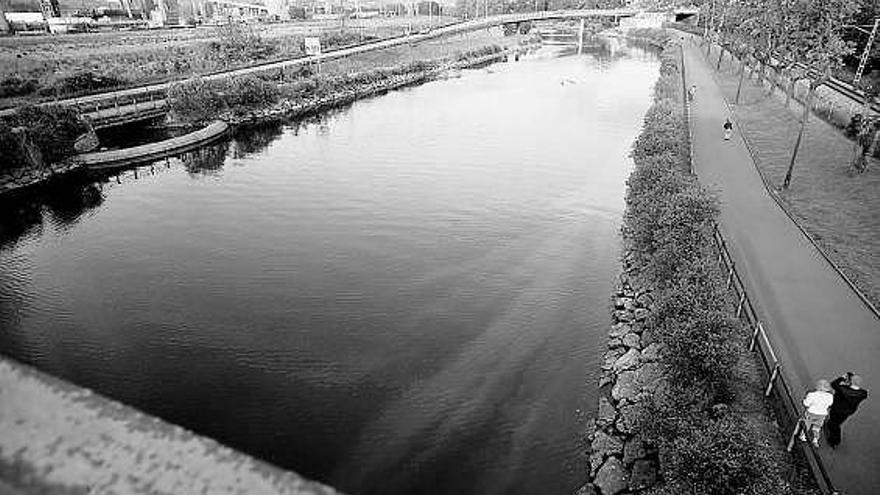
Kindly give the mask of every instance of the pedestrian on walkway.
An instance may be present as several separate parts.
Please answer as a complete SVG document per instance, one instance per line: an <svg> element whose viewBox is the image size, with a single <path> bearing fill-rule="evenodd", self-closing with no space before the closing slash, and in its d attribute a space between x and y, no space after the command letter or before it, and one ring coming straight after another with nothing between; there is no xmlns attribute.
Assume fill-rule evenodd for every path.
<svg viewBox="0 0 880 495"><path fill-rule="evenodd" d="M801 430L800 437L800 441L807 441L805 433L807 429L811 430L811 438L812 442L815 447L819 446L818 441L822 427L828 415L828 411L834 399L833 390L827 380L821 379L816 382L816 390L809 392L804 399L803 403L806 408L803 419L802 419L804 426Z"/></svg>
<svg viewBox="0 0 880 495"><path fill-rule="evenodd" d="M831 382L831 386L834 391L834 399L829 411L829 416L826 423L826 438L831 448L835 448L841 443L841 425L849 416L855 413L860 403L867 398L868 392L862 388L862 380L860 376L848 371L846 374L837 378Z"/></svg>
<svg viewBox="0 0 880 495"><path fill-rule="evenodd" d="M687 94L689 102L693 102L695 97L696 91L696 85L694 84L689 87Z"/></svg>
<svg viewBox="0 0 880 495"><path fill-rule="evenodd" d="M724 140L730 140L732 134L733 126L732 122L731 122L728 117L723 125L724 133Z"/></svg>

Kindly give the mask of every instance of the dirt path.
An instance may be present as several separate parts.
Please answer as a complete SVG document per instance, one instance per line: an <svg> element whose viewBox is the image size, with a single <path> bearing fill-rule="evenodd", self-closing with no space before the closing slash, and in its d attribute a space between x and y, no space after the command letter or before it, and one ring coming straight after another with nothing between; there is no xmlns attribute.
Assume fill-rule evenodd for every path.
<svg viewBox="0 0 880 495"><path fill-rule="evenodd" d="M745 144L737 131L729 142L722 139L722 124L727 116L736 122L697 47L685 42L686 85L696 84L697 90L691 118L695 171L705 185L717 191L722 201L721 227L753 301L782 363L782 370L796 394L805 392L817 378L834 378L849 369L863 375L867 388L880 386L880 320L862 301L776 203L766 190ZM833 450L823 444L820 453L837 488L847 495L874 494L880 487L880 428L880 401L870 397L843 427L844 440L839 449Z"/></svg>

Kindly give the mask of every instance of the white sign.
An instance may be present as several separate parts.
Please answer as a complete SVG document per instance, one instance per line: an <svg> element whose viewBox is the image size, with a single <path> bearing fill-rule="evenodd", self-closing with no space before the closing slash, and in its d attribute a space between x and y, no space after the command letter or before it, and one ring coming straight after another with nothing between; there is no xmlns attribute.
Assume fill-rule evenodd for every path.
<svg viewBox="0 0 880 495"><path fill-rule="evenodd" d="M321 48L320 39L317 37L305 37L304 42L306 55L312 56L313 55L321 55Z"/></svg>

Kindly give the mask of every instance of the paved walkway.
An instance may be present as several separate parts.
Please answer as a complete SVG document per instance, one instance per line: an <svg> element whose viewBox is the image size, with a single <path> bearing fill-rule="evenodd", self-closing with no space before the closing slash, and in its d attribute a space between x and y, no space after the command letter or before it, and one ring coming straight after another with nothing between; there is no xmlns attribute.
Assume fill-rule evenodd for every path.
<svg viewBox="0 0 880 495"><path fill-rule="evenodd" d="M785 374L795 394L805 392L816 379L834 377L851 370L864 376L866 388L875 392L843 426L843 443L836 451L822 444L820 453L838 490L847 495L880 494L880 322L776 203L766 190L745 144L738 133L729 141L722 140L722 124L728 115L737 124L713 78L713 74L696 46L685 43L686 85L697 84L697 91L692 113L694 168L702 183L718 192L722 201L721 228L759 315L779 356Z"/></svg>

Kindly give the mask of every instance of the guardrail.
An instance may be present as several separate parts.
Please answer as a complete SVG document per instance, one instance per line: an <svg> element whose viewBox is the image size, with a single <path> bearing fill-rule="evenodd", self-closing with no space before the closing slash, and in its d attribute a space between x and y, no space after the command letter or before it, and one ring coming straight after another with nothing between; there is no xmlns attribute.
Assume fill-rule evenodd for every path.
<svg viewBox="0 0 880 495"><path fill-rule="evenodd" d="M687 143L689 154L688 172L693 174L693 164L694 160L692 143L693 139L690 123L691 118L690 113L691 105L693 96L689 94L686 81L686 66L684 60L684 47L679 44L680 54L680 68L682 87L683 109L683 116L685 127L687 130Z"/></svg>
<svg viewBox="0 0 880 495"><path fill-rule="evenodd" d="M810 442L797 442L798 435L803 433L812 440L812 432L804 427L802 409L799 401L795 397L783 371L783 363L779 359L768 337L766 328L760 319L749 296L722 234L716 223L713 235L718 253L718 262L727 272L726 288L736 293L737 301L736 317L746 321L752 331L749 346L749 350L757 354L767 375L767 384L764 390L764 395L775 399L777 420L784 431L791 431L786 448L790 453L796 444L800 446L802 453L807 461L819 487L824 494L839 495L817 450Z"/></svg>

